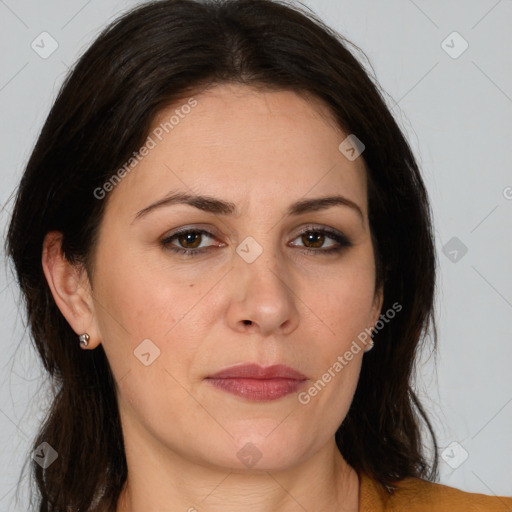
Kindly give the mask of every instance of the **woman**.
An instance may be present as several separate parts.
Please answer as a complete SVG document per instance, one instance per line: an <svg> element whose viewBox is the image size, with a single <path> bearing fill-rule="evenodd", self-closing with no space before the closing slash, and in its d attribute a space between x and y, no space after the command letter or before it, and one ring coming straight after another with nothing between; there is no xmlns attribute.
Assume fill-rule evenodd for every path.
<svg viewBox="0 0 512 512"><path fill-rule="evenodd" d="M427 194L415 159L375 85L346 47L346 42L313 16L281 3L264 0L209 2L167 0L146 4L124 15L100 35L69 75L48 117L20 184L7 242L26 301L31 333L44 365L56 384L56 397L34 445L33 468L40 496L39 510L78 511L250 510L255 511L512 510L512 499L471 494L437 484L437 459L430 464L422 450L420 418L424 420L438 449L432 427L410 384L414 360L430 324L434 329L435 255Z"/></svg>

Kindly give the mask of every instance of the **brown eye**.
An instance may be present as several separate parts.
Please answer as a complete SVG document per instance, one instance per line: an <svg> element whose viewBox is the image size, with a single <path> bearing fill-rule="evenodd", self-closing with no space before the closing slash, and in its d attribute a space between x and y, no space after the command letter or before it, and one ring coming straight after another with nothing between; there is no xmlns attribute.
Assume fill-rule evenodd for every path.
<svg viewBox="0 0 512 512"><path fill-rule="evenodd" d="M214 240L215 236L206 230L198 229L185 229L167 237L161 241L161 245L165 248L174 252L187 256L194 256L205 252L215 246L211 244L201 246L206 239ZM222 244L218 247L224 246Z"/></svg>
<svg viewBox="0 0 512 512"><path fill-rule="evenodd" d="M332 231L328 229L315 229L309 228L296 237L301 240L301 245L292 244L297 247L302 248L304 252L310 253L325 254L341 252L345 248L353 246L352 242L342 233L336 231ZM330 245L325 248L323 247L328 239L337 243L335 243Z"/></svg>
<svg viewBox="0 0 512 512"><path fill-rule="evenodd" d="M202 233L191 231L183 234L180 234L177 238L177 240L182 247L187 248L197 248L201 241Z"/></svg>
<svg viewBox="0 0 512 512"><path fill-rule="evenodd" d="M322 246L325 240L325 236L322 232L318 232L309 231L302 234L301 238L305 246L310 247L318 248Z"/></svg>

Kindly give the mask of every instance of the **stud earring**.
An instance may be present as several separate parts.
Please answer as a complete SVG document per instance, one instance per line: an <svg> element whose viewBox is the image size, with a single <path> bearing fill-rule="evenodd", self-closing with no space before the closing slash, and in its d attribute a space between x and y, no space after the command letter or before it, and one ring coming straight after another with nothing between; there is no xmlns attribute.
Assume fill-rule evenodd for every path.
<svg viewBox="0 0 512 512"><path fill-rule="evenodd" d="M364 351L364 352L368 352L369 351L374 347L374 343L372 339L368 344L368 346Z"/></svg>
<svg viewBox="0 0 512 512"><path fill-rule="evenodd" d="M368 352L369 351L374 347L374 343L373 339L370 338L370 340L367 347L364 351L364 352ZM372 334L374 329L372 326L371 330L371 334Z"/></svg>
<svg viewBox="0 0 512 512"><path fill-rule="evenodd" d="M80 334L79 339L81 348L85 348L89 345L88 344L90 337L87 333L85 333L81 335Z"/></svg>

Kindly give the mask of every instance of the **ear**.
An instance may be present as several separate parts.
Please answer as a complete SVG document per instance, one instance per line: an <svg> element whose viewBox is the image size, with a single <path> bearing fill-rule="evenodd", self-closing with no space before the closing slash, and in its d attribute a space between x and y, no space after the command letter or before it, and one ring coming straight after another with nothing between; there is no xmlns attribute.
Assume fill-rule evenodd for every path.
<svg viewBox="0 0 512 512"><path fill-rule="evenodd" d="M57 231L51 231L46 234L43 244L42 255L42 265L45 276L56 304L61 312L77 335L88 333L90 337L88 348L95 348L99 343L99 333L95 322L94 305L90 283L85 269L82 265L72 264L65 257L62 252L62 233Z"/></svg>

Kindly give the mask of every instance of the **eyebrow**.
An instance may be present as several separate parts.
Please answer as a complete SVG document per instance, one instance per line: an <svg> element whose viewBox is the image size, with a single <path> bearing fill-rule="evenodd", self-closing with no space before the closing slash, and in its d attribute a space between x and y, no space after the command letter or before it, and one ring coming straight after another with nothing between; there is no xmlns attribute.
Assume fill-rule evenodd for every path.
<svg viewBox="0 0 512 512"><path fill-rule="evenodd" d="M137 212L135 216L134 221L159 208L179 204L184 204L192 206L200 210L214 214L221 215L234 215L238 212L235 204L231 202L225 201L209 196L187 194L176 192L148 206ZM285 216L297 216L308 212L324 210L336 206L345 206L350 208L355 211L364 223L364 216L362 210L356 203L345 197L340 195L300 200L290 205Z"/></svg>

